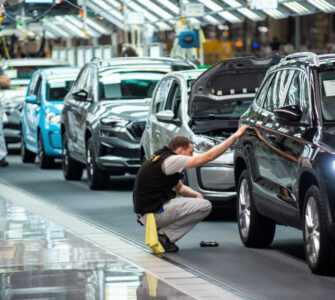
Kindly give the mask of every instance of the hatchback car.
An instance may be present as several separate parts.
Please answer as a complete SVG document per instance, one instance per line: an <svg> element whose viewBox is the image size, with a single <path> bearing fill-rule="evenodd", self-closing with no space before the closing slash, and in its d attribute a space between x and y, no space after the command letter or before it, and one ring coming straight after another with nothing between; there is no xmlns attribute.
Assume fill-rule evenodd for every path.
<svg viewBox="0 0 335 300"><path fill-rule="evenodd" d="M269 70L256 97L248 111L241 116L240 124L246 124L250 126L246 134L240 138L236 144L234 161L235 165L235 173L238 195L238 225L242 242L248 247L264 247L270 245L274 236L276 224L283 224L302 229L306 259L312 271L319 274L334 272L335 252L335 183L335 55L318 55L311 53L296 53L286 57L277 65Z"/></svg>
<svg viewBox="0 0 335 300"><path fill-rule="evenodd" d="M63 173L66 180L79 180L86 165L88 182L90 189L102 189L107 187L109 180L109 175L121 175L125 173L135 174L140 166L139 151L139 141L142 135L147 117L151 97L157 82L167 73L175 70L194 69L195 65L182 59L163 58L159 59L137 58L132 57L107 60L94 59L83 67L72 89L66 96L62 112L63 164Z"/></svg>
<svg viewBox="0 0 335 300"><path fill-rule="evenodd" d="M261 60L248 57L246 58L236 58L222 61L204 72L199 70L174 72L166 75L160 82L154 94L146 128L141 140L141 154L143 159L148 157L168 143L174 136L181 135L189 137L194 142L194 155L205 152L214 146L222 142L237 130L239 117L248 109L268 67L279 61L277 57ZM195 169L186 169L183 180L191 187L199 192L207 199L217 206L234 207L236 202L236 196L233 166L233 146L215 160Z"/></svg>
<svg viewBox="0 0 335 300"><path fill-rule="evenodd" d="M37 69L55 66L68 66L67 62L60 60L44 58L24 58L18 59L2 60L0 64L3 69L5 74L8 75L11 81L9 89L0 89L0 100L2 107L3 115L3 126L6 143L15 143L20 142L21 136L21 132L20 115L27 89L31 76Z"/></svg>
<svg viewBox="0 0 335 300"><path fill-rule="evenodd" d="M41 69L37 71L32 75L23 107L21 115L22 132L21 141L21 154L23 162L33 162L37 153L40 168L48 168L52 166L55 158L61 157L62 150L62 146L60 130L60 113L63 106L63 101L64 97L70 89L78 74L80 69L72 67L61 67L57 68L51 68Z"/></svg>

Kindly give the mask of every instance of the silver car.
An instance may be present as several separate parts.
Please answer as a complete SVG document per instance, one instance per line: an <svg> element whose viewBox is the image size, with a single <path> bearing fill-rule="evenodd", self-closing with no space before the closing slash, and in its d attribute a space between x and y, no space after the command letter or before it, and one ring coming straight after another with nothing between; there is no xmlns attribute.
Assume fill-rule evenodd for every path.
<svg viewBox="0 0 335 300"><path fill-rule="evenodd" d="M163 146L168 144L173 137L180 135L189 137L194 143L194 155L205 152L226 139L237 130L239 118L249 107L268 67L274 63L272 59L264 60L259 60L248 58L240 58L223 61L204 72L200 70L174 72L167 75L159 82L154 93L147 123L141 141L141 155L143 160ZM193 189L203 194L205 198L214 202L216 206L234 206L236 196L233 163L233 151L231 147L222 155L213 161L194 169L187 169L184 175L186 183Z"/></svg>

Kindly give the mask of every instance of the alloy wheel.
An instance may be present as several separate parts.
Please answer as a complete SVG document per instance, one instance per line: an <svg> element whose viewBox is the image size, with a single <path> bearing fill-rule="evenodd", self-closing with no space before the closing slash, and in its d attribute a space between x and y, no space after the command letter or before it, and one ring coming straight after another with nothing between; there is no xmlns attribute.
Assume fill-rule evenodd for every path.
<svg viewBox="0 0 335 300"><path fill-rule="evenodd" d="M62 153L63 163L66 168L68 167L69 162L68 153L67 146L66 142L64 142L63 149L62 148Z"/></svg>
<svg viewBox="0 0 335 300"><path fill-rule="evenodd" d="M89 148L87 150L87 169L89 177L91 178L93 175L94 169L93 171L94 166L93 165L91 152Z"/></svg>
<svg viewBox="0 0 335 300"><path fill-rule="evenodd" d="M41 135L38 141L38 156L39 162L41 162L43 158L43 149L42 138Z"/></svg>
<svg viewBox="0 0 335 300"><path fill-rule="evenodd" d="M240 186L239 195L239 218L240 230L243 237L247 237L249 232L250 224L250 199L249 186L246 178L243 178Z"/></svg>
<svg viewBox="0 0 335 300"><path fill-rule="evenodd" d="M316 263L318 259L320 250L320 224L319 215L318 211L315 197L311 195L307 200L305 214L305 233L306 251L309 259L312 263Z"/></svg>

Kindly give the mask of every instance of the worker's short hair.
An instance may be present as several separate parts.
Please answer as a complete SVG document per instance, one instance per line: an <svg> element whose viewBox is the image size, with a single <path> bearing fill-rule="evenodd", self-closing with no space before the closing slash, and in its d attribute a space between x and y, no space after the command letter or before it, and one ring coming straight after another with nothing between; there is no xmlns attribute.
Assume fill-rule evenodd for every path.
<svg viewBox="0 0 335 300"><path fill-rule="evenodd" d="M190 145L191 144L193 144L192 140L184 136L175 136L170 142L168 146L168 147L171 151L175 151L177 148L182 147L183 149L187 149Z"/></svg>

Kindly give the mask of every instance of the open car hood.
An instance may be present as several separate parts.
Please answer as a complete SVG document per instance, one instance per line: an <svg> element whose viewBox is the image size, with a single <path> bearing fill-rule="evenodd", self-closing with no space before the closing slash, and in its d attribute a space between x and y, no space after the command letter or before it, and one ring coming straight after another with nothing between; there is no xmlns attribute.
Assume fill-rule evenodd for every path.
<svg viewBox="0 0 335 300"><path fill-rule="evenodd" d="M280 62L280 55L275 55L266 59L257 59L253 57L247 57L235 58L221 61L204 72L195 80L192 86L189 101L189 114L192 119L200 117L204 118L209 115L219 115L221 106L226 105L229 100L242 94L244 98L248 95L253 98L262 81L265 74L269 67Z"/></svg>

